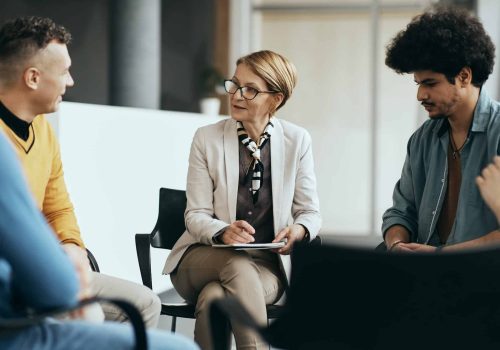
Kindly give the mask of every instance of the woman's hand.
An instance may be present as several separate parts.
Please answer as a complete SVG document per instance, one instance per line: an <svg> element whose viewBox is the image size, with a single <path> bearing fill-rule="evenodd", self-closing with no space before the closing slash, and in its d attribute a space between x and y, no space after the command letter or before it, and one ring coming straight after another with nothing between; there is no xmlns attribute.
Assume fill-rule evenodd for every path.
<svg viewBox="0 0 500 350"><path fill-rule="evenodd" d="M229 226L226 229L222 235L221 234L221 239L224 244L253 243L255 240L253 236L255 234L255 230L249 223L244 220L239 220L234 222Z"/></svg>
<svg viewBox="0 0 500 350"><path fill-rule="evenodd" d="M277 253L285 255L290 254L295 241L301 241L304 237L306 232L304 226L297 224L293 224L280 231L273 241L273 243L281 241L286 239L286 243L285 246L279 249L275 250Z"/></svg>

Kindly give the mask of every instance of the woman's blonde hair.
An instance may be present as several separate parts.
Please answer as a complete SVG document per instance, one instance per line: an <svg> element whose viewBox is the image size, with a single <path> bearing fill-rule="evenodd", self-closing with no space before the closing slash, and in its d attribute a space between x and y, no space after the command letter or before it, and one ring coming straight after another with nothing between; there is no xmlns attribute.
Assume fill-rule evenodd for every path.
<svg viewBox="0 0 500 350"><path fill-rule="evenodd" d="M295 66L287 59L281 55L269 50L264 50L249 54L238 59L236 64L246 64L252 71L266 82L268 90L282 93L284 97L282 101L271 114L272 115L280 108L284 105L291 95L293 90L296 85L297 75Z"/></svg>

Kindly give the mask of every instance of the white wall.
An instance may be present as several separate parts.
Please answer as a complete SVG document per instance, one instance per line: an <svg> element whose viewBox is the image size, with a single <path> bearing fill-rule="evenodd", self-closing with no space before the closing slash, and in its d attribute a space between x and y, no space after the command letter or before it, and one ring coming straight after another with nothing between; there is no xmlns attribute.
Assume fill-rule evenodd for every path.
<svg viewBox="0 0 500 350"><path fill-rule="evenodd" d="M486 31L490 36L496 47L495 52L495 64L493 72L485 84L486 89L492 98L499 99L500 95L499 91L500 83L499 75L500 69L498 66L498 57L500 53L499 47L500 45L500 23L497 18L500 14L500 1L496 0L478 0L478 15L482 22Z"/></svg>
<svg viewBox="0 0 500 350"><path fill-rule="evenodd" d="M417 11L413 9L396 12L382 12L379 19L379 41L377 47L377 78L376 142L375 159L372 159L372 131L373 127L371 98L374 98L372 68L372 26L370 12L318 11L262 11L256 22L256 36L260 36L260 46L253 49L270 49L283 54L296 65L298 73L298 83L291 98L277 116L305 127L311 133L321 211L323 219L321 234L333 238L340 236L357 237L358 242L365 241L368 236L380 242L380 229L382 214L391 205L394 186L400 176L406 153L406 144L413 131L421 124L415 86L412 75L398 75L384 65L385 47L391 38L406 25ZM372 188L372 178L375 174L375 188ZM372 204L372 194L375 198Z"/></svg>
<svg viewBox="0 0 500 350"><path fill-rule="evenodd" d="M135 248L134 233L150 233L155 224L158 210L158 194L160 186L185 190L190 144L195 131L198 127L218 121L221 117L211 117L197 114L63 102L59 112L49 118L55 127L59 137L66 181L85 243L97 258L101 272L141 283ZM160 274L168 252L154 248L152 252L153 288L158 293L171 287L170 278Z"/></svg>

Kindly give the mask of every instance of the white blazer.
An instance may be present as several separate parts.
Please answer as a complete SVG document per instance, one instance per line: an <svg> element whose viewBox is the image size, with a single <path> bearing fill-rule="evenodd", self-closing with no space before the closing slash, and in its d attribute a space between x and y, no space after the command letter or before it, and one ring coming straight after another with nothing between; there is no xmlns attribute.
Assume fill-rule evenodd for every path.
<svg viewBox="0 0 500 350"><path fill-rule="evenodd" d="M239 176L239 148L236 121L232 119L227 119L217 123L202 127L196 131L191 147L187 180L187 207L185 213L186 230L174 246L166 261L163 272L165 274L171 273L176 267L183 254L190 245L197 243L211 245L213 235L236 220L236 211ZM274 129L270 139L271 151L271 172L274 227L275 235L292 223L301 224L307 228L312 240L320 230L321 223L310 135L306 130L291 123L275 118ZM290 266L289 256L280 255L283 269L289 278Z"/></svg>

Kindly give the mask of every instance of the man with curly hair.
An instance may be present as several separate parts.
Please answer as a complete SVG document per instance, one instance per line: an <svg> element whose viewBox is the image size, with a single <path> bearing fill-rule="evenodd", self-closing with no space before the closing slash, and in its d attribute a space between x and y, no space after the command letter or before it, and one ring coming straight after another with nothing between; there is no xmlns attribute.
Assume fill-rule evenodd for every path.
<svg viewBox="0 0 500 350"><path fill-rule="evenodd" d="M431 252L445 250L467 249L500 243L499 225L494 213L484 204L474 180L500 150L500 104L490 99L482 87L492 70L494 63L494 45L477 18L464 10L445 8L435 8L415 17L388 45L386 55L386 65L399 73L412 73L418 86L417 99L428 113L429 118L411 137L407 146L407 154L400 179L396 184L393 195L393 206L384 213L382 229L387 250L403 252Z"/></svg>
<svg viewBox="0 0 500 350"><path fill-rule="evenodd" d="M134 304L141 312L148 327L156 327L160 315L161 303L157 295L144 286L100 273L89 272L89 265L85 248L65 183L58 142L52 129L43 114L56 111L67 88L73 86L74 82L70 74L71 61L67 48L72 36L65 28L56 24L48 18L32 17L21 17L5 23L0 29L0 131L5 133L16 150L21 161L32 193L38 206L54 231L64 250L79 268L82 289L87 289L86 294L125 299ZM107 320L125 321L125 315L116 308L103 306ZM19 244L30 244L23 236L19 236Z"/></svg>

